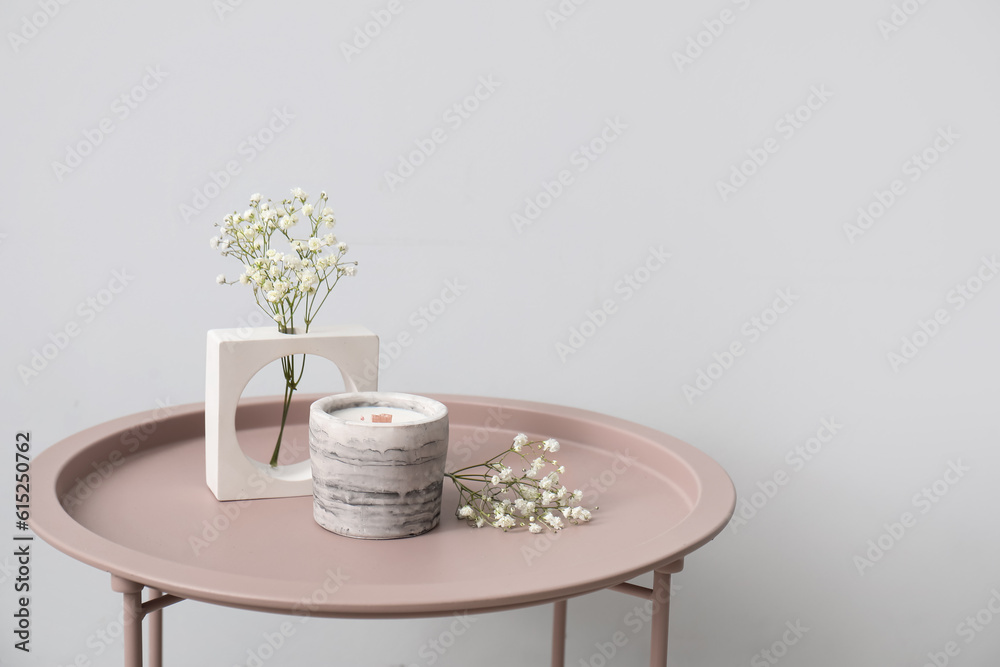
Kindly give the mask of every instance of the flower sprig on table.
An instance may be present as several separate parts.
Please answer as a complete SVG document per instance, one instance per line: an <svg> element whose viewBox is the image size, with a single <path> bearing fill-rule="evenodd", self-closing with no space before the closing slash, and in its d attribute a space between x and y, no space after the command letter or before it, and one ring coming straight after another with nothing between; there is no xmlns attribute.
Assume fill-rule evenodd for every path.
<svg viewBox="0 0 1000 667"><path fill-rule="evenodd" d="M560 476L566 469L547 455L559 451L559 441L552 439L532 441L524 433L518 433L508 449L482 463L466 467L445 474L458 488L460 496L456 516L476 527L490 526L504 530L527 526L531 533L562 530L568 524L577 524L591 521L592 511L578 505L583 495L581 490L571 491L560 483ZM508 458L512 459L512 464L507 463Z"/></svg>

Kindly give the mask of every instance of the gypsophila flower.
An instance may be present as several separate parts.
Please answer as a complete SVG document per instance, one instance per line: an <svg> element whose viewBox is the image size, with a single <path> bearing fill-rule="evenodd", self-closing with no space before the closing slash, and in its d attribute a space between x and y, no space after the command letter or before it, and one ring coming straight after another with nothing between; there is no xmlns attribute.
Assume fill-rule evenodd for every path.
<svg viewBox="0 0 1000 667"><path fill-rule="evenodd" d="M304 201L307 199L307 194L300 188L297 187L292 189L291 194L297 199Z"/></svg>
<svg viewBox="0 0 1000 667"><path fill-rule="evenodd" d="M216 282L219 284L226 284L226 278L224 274L218 274L216 278Z"/></svg>
<svg viewBox="0 0 1000 667"><path fill-rule="evenodd" d="M573 492L561 484L559 475L565 472L565 467L548 458L547 454L558 449L558 443L553 439L533 441L520 432L513 440L508 449L481 464L469 466L445 474L459 489L459 504L455 515L473 526L482 527L487 525L506 531L525 526L531 533L562 530L568 523L577 524L590 521L591 511L577 505L583 495L579 491ZM508 460L516 460L521 474L515 472L515 466L508 464Z"/></svg>

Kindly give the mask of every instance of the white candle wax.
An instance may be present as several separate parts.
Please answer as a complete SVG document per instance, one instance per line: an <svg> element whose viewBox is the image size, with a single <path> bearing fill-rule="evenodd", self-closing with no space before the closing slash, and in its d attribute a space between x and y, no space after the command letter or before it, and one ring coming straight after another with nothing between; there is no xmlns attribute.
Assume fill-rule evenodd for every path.
<svg viewBox="0 0 1000 667"><path fill-rule="evenodd" d="M359 422L367 424L375 424L390 423L394 424L418 421L426 417L422 413L404 408L379 406L357 406L331 411L330 415L346 421Z"/></svg>

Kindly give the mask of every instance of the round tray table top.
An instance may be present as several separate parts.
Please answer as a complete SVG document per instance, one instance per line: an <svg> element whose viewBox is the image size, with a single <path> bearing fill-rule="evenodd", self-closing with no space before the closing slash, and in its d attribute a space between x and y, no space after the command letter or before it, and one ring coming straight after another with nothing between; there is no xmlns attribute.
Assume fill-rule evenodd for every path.
<svg viewBox="0 0 1000 667"><path fill-rule="evenodd" d="M724 528L734 511L735 490L726 472L706 454L664 433L623 420L574 408L515 400L435 394L450 409L449 470L480 462L507 448L518 431L535 439L556 438L562 445L555 457L566 469L561 482L584 491L583 505L595 509L591 523L568 526L557 533L530 534L524 527L506 533L491 527L477 529L454 517L459 494L446 478L440 525L422 536L392 540L362 540L332 534L313 521L311 496L219 502L205 484L204 405L194 404L128 416L87 429L47 448L33 460L32 529L50 544L78 560L130 580L186 598L253 610L346 617L401 617L501 610L551 601L606 588L672 562L706 544ZM243 451L266 462L280 423L281 397L243 399L237 413L238 434ZM320 395L296 396L283 439L283 454L308 458L308 405Z"/></svg>

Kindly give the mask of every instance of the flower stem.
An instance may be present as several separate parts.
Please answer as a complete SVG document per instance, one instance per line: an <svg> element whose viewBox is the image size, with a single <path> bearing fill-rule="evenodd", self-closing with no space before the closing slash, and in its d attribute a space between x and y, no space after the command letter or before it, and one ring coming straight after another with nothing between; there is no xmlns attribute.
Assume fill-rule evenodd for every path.
<svg viewBox="0 0 1000 667"><path fill-rule="evenodd" d="M282 361L283 370L286 382L284 393L283 407L281 423L277 439L270 462L270 466L275 469L278 465L278 458L280 450L282 438L288 415L293 394L296 388L297 382L294 378L294 357L284 357Z"/></svg>

